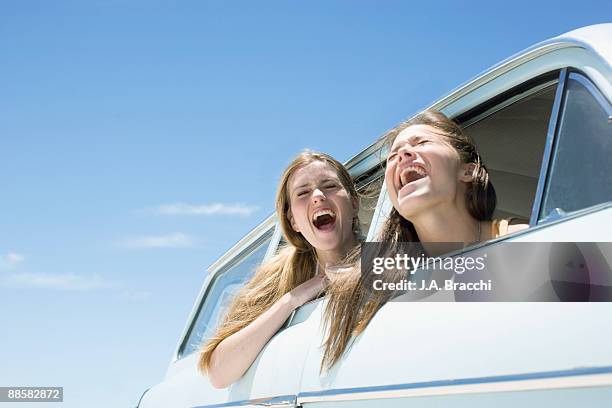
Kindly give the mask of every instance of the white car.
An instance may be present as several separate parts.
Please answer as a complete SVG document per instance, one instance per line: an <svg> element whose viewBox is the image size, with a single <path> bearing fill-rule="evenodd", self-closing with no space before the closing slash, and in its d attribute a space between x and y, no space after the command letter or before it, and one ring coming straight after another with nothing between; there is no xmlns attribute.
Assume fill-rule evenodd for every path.
<svg viewBox="0 0 612 408"><path fill-rule="evenodd" d="M212 333L232 295L244 284L257 264L274 253L282 237L273 215L247 235L211 266L163 380L143 394L138 407L232 407L236 406L301 407L485 407L544 406L567 407L612 407L612 303L548 303L390 302L384 306L338 364L328 372L320 375L322 333L321 316L325 299L312 301L296 311L282 329L272 338L243 377L227 389L215 389L197 369L199 345ZM496 65L432 105L460 123L475 140L487 164L498 195L497 217L516 216L531 220L529 229L479 246L496 245L504 241L543 242L612 242L612 23L581 28L536 45ZM374 238L390 207L382 179L381 144L377 141L346 163L359 188L379 185L380 193L360 215L369 239ZM610 246L604 246L603 255L608 268L612 265Z"/></svg>

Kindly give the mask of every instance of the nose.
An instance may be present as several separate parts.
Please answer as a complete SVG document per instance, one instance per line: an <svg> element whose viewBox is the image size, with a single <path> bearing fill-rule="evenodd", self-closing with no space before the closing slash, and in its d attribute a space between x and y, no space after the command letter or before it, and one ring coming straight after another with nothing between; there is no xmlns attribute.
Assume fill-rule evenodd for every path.
<svg viewBox="0 0 612 408"><path fill-rule="evenodd" d="M316 203L320 201L324 201L326 198L325 194L318 188L315 188L312 195L313 202Z"/></svg>
<svg viewBox="0 0 612 408"><path fill-rule="evenodd" d="M398 161L400 162L408 160L409 161L413 161L416 156L414 152L410 149L410 147L405 145L401 147L398 151Z"/></svg>

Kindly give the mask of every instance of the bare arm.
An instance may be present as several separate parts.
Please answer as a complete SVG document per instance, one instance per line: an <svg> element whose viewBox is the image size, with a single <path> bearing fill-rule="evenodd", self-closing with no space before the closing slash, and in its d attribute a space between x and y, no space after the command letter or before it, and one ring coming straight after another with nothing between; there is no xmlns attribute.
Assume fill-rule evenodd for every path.
<svg viewBox="0 0 612 408"><path fill-rule="evenodd" d="M211 384L216 388L225 388L240 378L248 369L265 345L278 330L294 310L315 297L323 290L326 284L324 274L319 274L300 285L282 297L265 312L246 327L223 340L216 348L212 354L208 374Z"/></svg>

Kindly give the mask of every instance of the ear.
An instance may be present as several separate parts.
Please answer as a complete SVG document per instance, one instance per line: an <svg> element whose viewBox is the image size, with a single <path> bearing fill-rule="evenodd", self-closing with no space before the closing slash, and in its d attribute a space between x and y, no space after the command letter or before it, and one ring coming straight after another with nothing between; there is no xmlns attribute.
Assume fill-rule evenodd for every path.
<svg viewBox="0 0 612 408"><path fill-rule="evenodd" d="M288 210L287 214L287 218L289 221L293 230L296 232L300 232L299 228L293 217L291 210Z"/></svg>
<svg viewBox="0 0 612 408"><path fill-rule="evenodd" d="M460 165L459 174L459 180L465 182L470 183L472 182L474 178L473 174L476 167L476 163L464 163Z"/></svg>

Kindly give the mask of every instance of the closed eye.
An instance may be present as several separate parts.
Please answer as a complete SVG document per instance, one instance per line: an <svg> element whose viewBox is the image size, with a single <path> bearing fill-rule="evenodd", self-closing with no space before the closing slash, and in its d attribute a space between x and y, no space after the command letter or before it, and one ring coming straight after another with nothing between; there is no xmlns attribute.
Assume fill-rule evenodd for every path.
<svg viewBox="0 0 612 408"><path fill-rule="evenodd" d="M387 162L394 160L397 156L397 152L393 152L389 154L387 158Z"/></svg>
<svg viewBox="0 0 612 408"><path fill-rule="evenodd" d="M310 192L307 190L301 190L303 191L299 191L296 193L297 197L302 197L308 194Z"/></svg>

